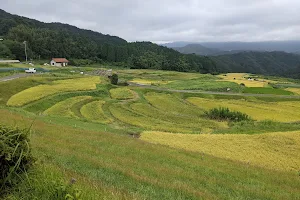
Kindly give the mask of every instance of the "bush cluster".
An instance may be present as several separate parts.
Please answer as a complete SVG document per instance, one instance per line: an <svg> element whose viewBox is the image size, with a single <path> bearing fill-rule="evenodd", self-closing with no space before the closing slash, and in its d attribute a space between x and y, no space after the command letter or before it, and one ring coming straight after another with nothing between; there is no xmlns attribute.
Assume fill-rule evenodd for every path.
<svg viewBox="0 0 300 200"><path fill-rule="evenodd" d="M116 85L118 84L118 75L117 74L113 74L110 78L111 82L111 84Z"/></svg>
<svg viewBox="0 0 300 200"><path fill-rule="evenodd" d="M251 120L251 118L246 114L236 111L230 111L229 108L225 108L222 107L218 108L214 108L210 110L205 112L205 113L210 119L219 120L226 120L233 121L237 122L247 120Z"/></svg>
<svg viewBox="0 0 300 200"><path fill-rule="evenodd" d="M29 135L29 131L23 130L16 128L10 128L0 125L0 195L5 192L6 189L14 185L20 181L20 175L28 170L29 166L31 166L34 160L31 154L28 135Z"/></svg>

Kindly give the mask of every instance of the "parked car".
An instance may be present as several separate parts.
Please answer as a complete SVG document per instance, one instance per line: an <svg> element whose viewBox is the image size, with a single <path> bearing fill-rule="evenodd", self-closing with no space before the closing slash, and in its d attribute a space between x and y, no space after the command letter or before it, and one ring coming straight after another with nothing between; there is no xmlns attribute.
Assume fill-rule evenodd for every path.
<svg viewBox="0 0 300 200"><path fill-rule="evenodd" d="M30 68L27 70L24 71L27 73L36 73L36 69L34 68Z"/></svg>

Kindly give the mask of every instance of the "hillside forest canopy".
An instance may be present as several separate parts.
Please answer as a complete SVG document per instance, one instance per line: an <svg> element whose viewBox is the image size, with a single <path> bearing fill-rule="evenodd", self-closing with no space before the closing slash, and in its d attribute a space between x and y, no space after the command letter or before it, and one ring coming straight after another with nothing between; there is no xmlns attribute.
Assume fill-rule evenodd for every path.
<svg viewBox="0 0 300 200"><path fill-rule="evenodd" d="M65 57L69 59L83 59L90 60L95 63L113 63L121 66L142 69L155 69L181 71L184 72L191 71L205 73L211 73L216 72L216 65L210 58L193 55L184 55L174 50L154 44L150 42L134 42L130 43L120 38L87 30L83 30L66 24L56 23L44 23L34 20L9 14L4 11L0 11L0 34L4 39L0 45L0 57L24 60L25 56L24 51L24 46L23 42L27 40L28 48L28 55L30 59L50 59L53 57Z"/></svg>

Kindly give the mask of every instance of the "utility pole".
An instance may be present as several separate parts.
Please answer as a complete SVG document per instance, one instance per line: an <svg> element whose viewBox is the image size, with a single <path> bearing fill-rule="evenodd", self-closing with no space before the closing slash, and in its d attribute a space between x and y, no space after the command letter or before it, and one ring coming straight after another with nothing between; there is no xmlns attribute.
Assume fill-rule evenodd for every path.
<svg viewBox="0 0 300 200"><path fill-rule="evenodd" d="M27 42L25 41L23 43L25 46L25 50L26 62L26 64L28 60L27 55Z"/></svg>

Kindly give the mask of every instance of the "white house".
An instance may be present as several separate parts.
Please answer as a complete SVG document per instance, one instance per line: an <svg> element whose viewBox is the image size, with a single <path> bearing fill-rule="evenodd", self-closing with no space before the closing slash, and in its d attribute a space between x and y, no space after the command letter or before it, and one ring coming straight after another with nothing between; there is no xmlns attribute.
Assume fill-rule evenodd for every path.
<svg viewBox="0 0 300 200"><path fill-rule="evenodd" d="M53 58L50 63L51 66L64 67L68 65L69 61L65 58Z"/></svg>

